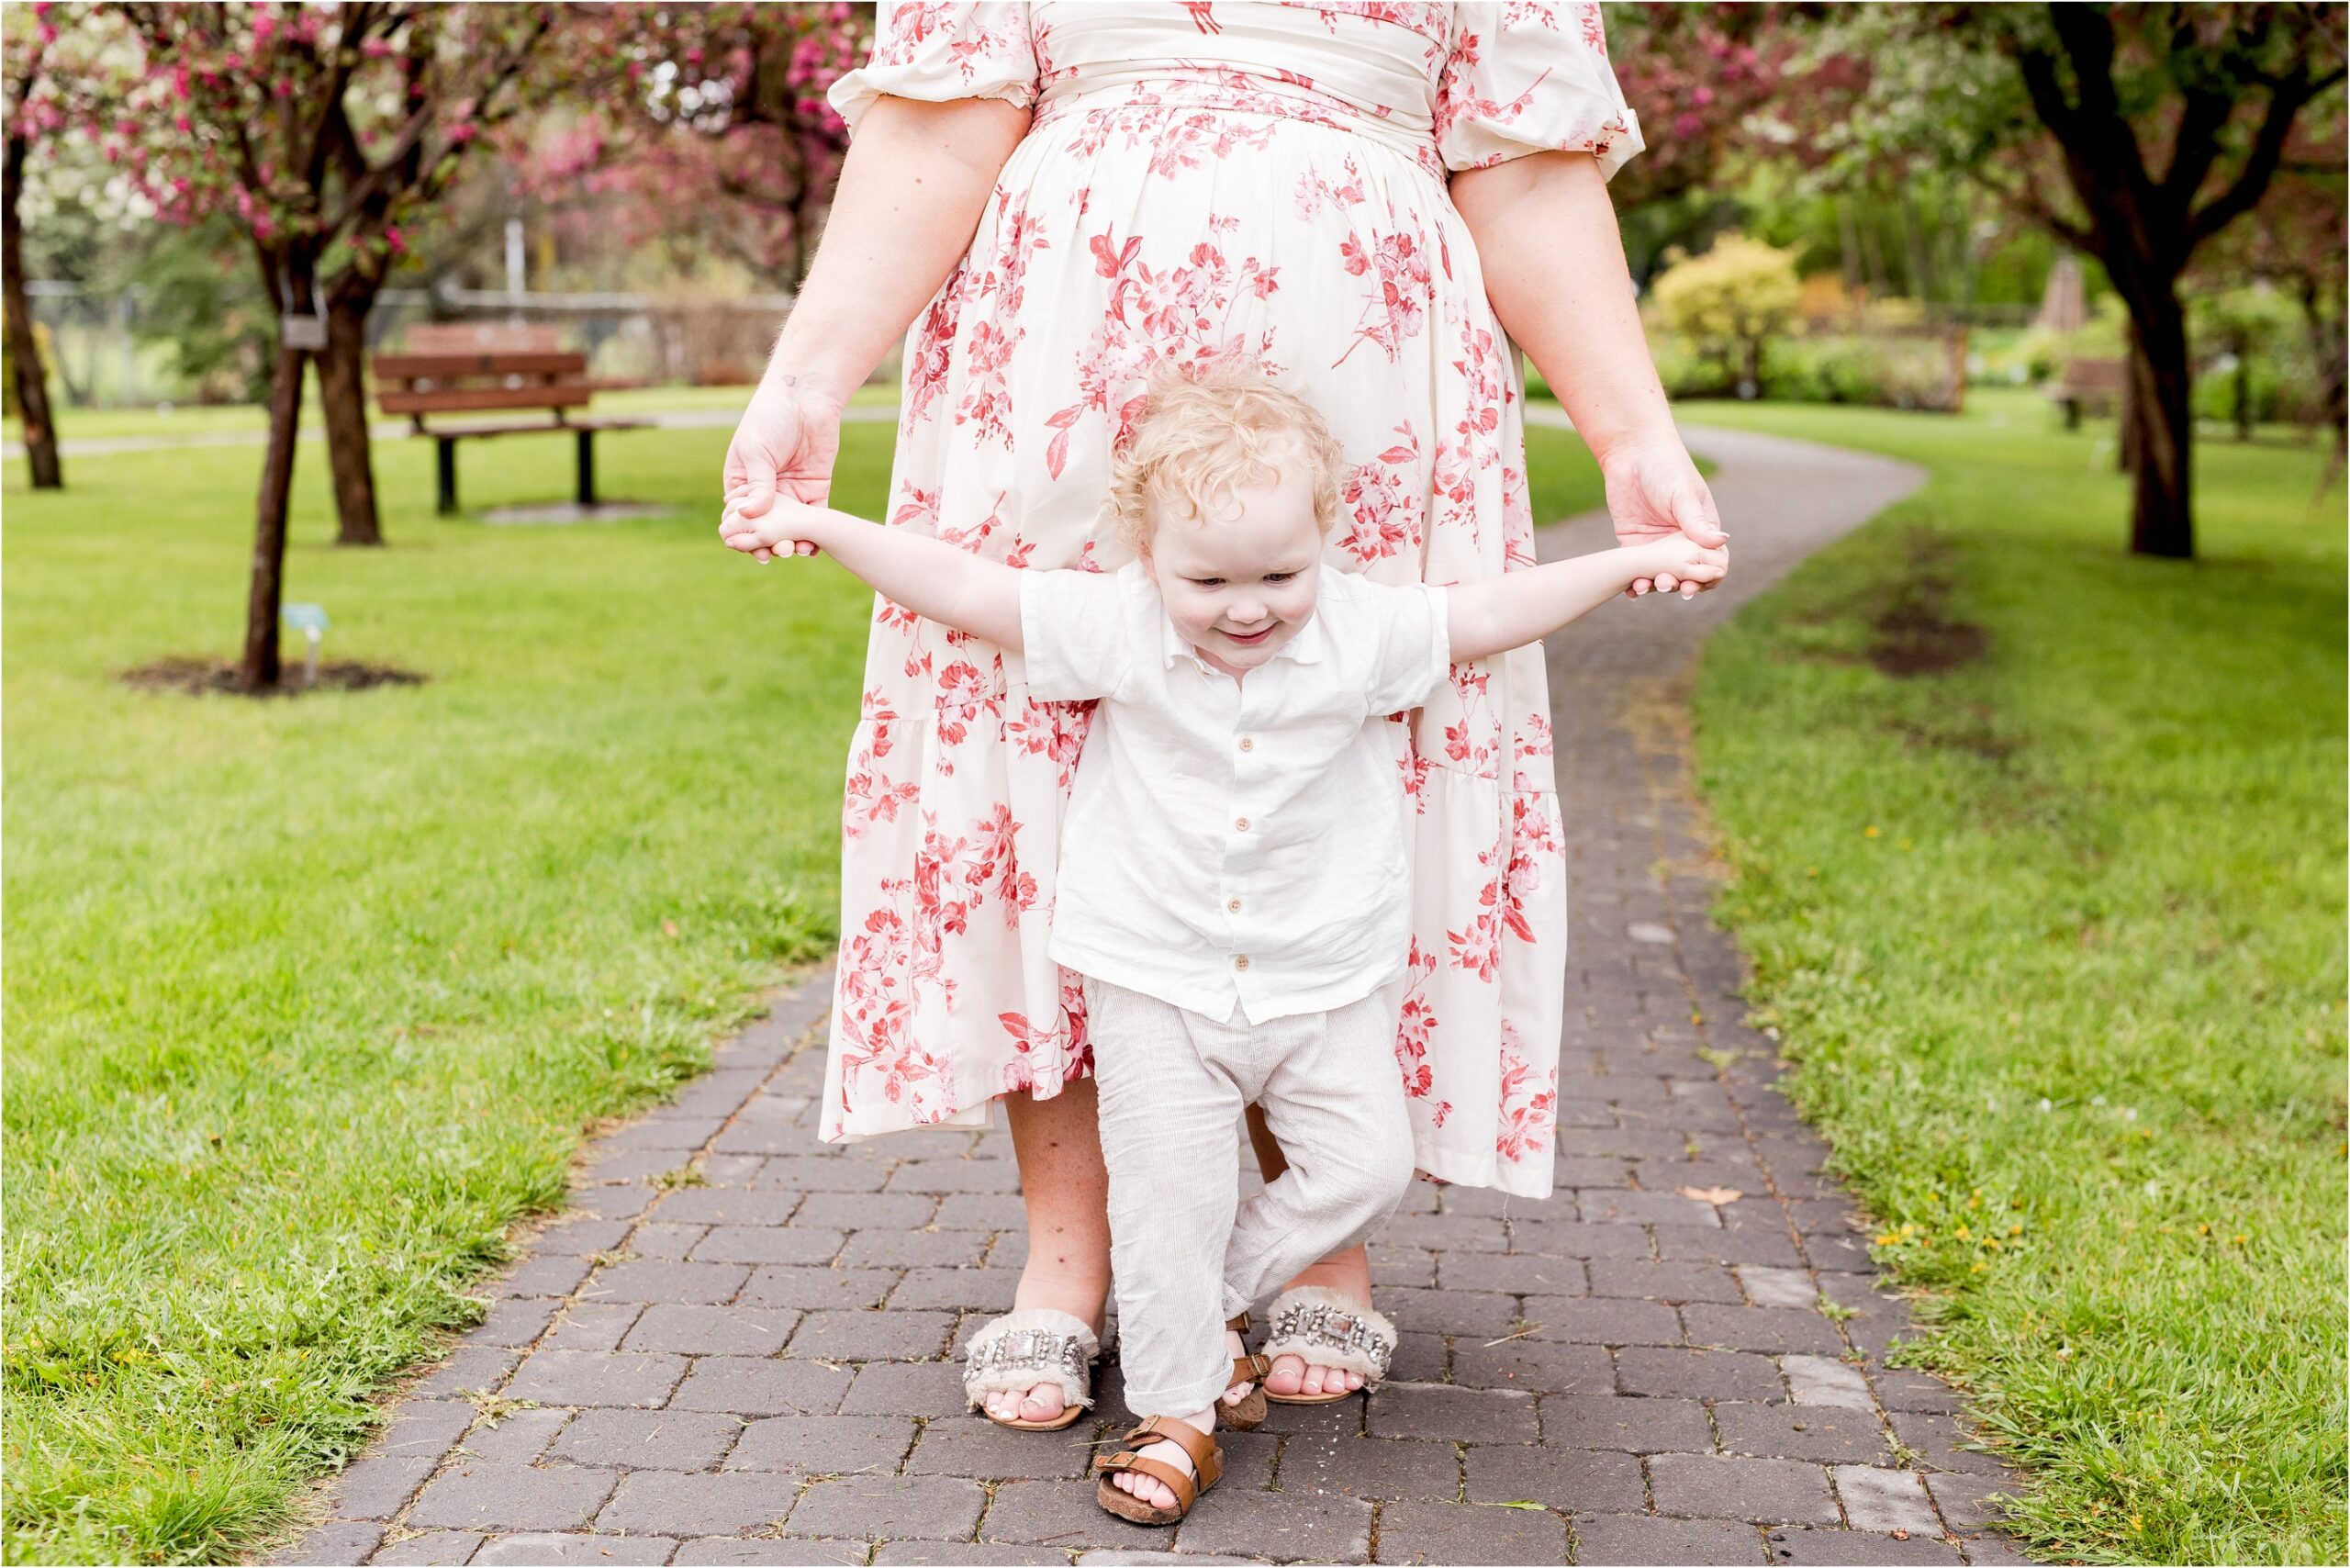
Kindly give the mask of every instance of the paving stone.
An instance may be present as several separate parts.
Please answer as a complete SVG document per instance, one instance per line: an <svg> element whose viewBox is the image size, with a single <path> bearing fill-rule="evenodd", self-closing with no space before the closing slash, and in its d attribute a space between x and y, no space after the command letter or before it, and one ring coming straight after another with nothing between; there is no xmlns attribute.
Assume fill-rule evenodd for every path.
<svg viewBox="0 0 2350 1568"><path fill-rule="evenodd" d="M876 1565L972 1565L977 1568L991 1565L1052 1564L1054 1568L1067 1568L1068 1555L1056 1548L958 1541L949 1542L900 1541L880 1545L872 1561Z"/></svg>
<svg viewBox="0 0 2350 1568"><path fill-rule="evenodd" d="M1745 1352L1643 1347L1627 1347L1616 1352L1618 1387L1626 1394L1714 1399L1774 1400L1782 1397L1782 1387L1776 1368L1768 1358Z"/></svg>
<svg viewBox="0 0 2350 1568"><path fill-rule="evenodd" d="M1376 1242L1368 1249L1374 1288L1391 1287L1430 1288L1437 1284L1437 1254L1421 1248L1393 1246ZM1491 1254L1464 1254L1460 1258L1487 1257Z"/></svg>
<svg viewBox="0 0 2350 1568"><path fill-rule="evenodd" d="M1931 1412L1895 1411L1887 1413L1890 1423L1900 1440L1921 1454L1932 1469L1990 1475L2005 1474L2004 1465L1996 1456L1969 1446L1975 1439L1964 1425L1955 1417Z"/></svg>
<svg viewBox="0 0 2350 1568"><path fill-rule="evenodd" d="M1093 1548L1118 1548L1158 1551L1167 1546L1167 1531L1129 1523L1104 1512L1096 1502L1096 1480L1011 1481L998 1487L977 1532L981 1541L1069 1546L1079 1542ZM1208 1505L1225 1495L1220 1486L1205 1495L1186 1529L1202 1518ZM1237 1506L1245 1512L1263 1500L1253 1495L1239 1499Z"/></svg>
<svg viewBox="0 0 2350 1568"><path fill-rule="evenodd" d="M1540 1439L1533 1396L1517 1391L1476 1389L1388 1382L1369 1400L1369 1429L1374 1436L1427 1438L1456 1441L1534 1442Z"/></svg>
<svg viewBox="0 0 2350 1568"><path fill-rule="evenodd" d="M2002 1473L1958 1473L1945 1472L1927 1474L1925 1484L1949 1526L1964 1533L1998 1525L2007 1516L2007 1505L1998 1499L2021 1496L2021 1484Z"/></svg>
<svg viewBox="0 0 2350 1568"><path fill-rule="evenodd" d="M1647 1508L1647 1495L1640 1462L1630 1453L1556 1447L1472 1446L1466 1450L1467 1495L1470 1502L1491 1504L1534 1501L1557 1509L1638 1512Z"/></svg>
<svg viewBox="0 0 2350 1568"><path fill-rule="evenodd" d="M1391 1362L1388 1375L1395 1381L1412 1383L1440 1383L1449 1381L1450 1353L1449 1342L1443 1336L1404 1330L1399 1333L1399 1341Z"/></svg>
<svg viewBox="0 0 2350 1568"><path fill-rule="evenodd" d="M915 1441L918 1427L912 1418L832 1416L824 1417L780 1417L751 1421L726 1459L727 1469L780 1471L825 1475L894 1473Z"/></svg>
<svg viewBox="0 0 2350 1568"><path fill-rule="evenodd" d="M1659 1257L1669 1262L1707 1262L1734 1265L1761 1265L1799 1270L1807 1259L1783 1229L1751 1228L1708 1231L1682 1226L1659 1228L1657 1234Z"/></svg>
<svg viewBox="0 0 2350 1568"><path fill-rule="evenodd" d="M328 1486L328 1509L335 1518L350 1520L387 1520L393 1518L438 1465L437 1456L360 1458L344 1467Z"/></svg>
<svg viewBox="0 0 2350 1568"><path fill-rule="evenodd" d="M1025 1224L1024 1201L1016 1193L956 1193L937 1201L936 1216L930 1222L941 1229L967 1229L1000 1231L1022 1228ZM890 1202L916 1202L915 1194L889 1197Z"/></svg>
<svg viewBox="0 0 2350 1568"><path fill-rule="evenodd" d="M815 1362L712 1356L697 1359L691 1372L668 1401L671 1408L723 1412L750 1417L788 1415L801 1416L827 1415L838 1409L851 1379L849 1371Z"/></svg>
<svg viewBox="0 0 2350 1568"><path fill-rule="evenodd" d="M830 1563L860 1564L866 1562L869 1545L862 1540L838 1542L762 1539L710 1538L681 1543L672 1562L681 1568L690 1564L701 1568L749 1568L753 1565L780 1564L804 1568L808 1565Z"/></svg>
<svg viewBox="0 0 2350 1568"><path fill-rule="evenodd" d="M1422 1246L1451 1252L1477 1250L1500 1252L1507 1246L1507 1231L1502 1219L1432 1214L1399 1214L1380 1229L1382 1239L1393 1245Z"/></svg>
<svg viewBox="0 0 2350 1568"><path fill-rule="evenodd" d="M573 1302L567 1303L537 1348L540 1351L554 1350L579 1351L617 1350L627 1331L645 1309L641 1305Z"/></svg>
<svg viewBox="0 0 2350 1568"><path fill-rule="evenodd" d="M1682 1311L1691 1344L1775 1353L1800 1353L1837 1357L1845 1347L1835 1325L1814 1310L1756 1306L1732 1306L1712 1304L1689 1304Z"/></svg>
<svg viewBox="0 0 2350 1568"><path fill-rule="evenodd" d="M1822 1289L1809 1271L1794 1268L1747 1266L1735 1271L1750 1300L1759 1306L1815 1310Z"/></svg>
<svg viewBox="0 0 2350 1568"><path fill-rule="evenodd" d="M936 1308L1001 1313L1013 1309L1019 1271L1011 1269L917 1268L908 1271L902 1282L890 1298L890 1308Z"/></svg>
<svg viewBox="0 0 2350 1568"><path fill-rule="evenodd" d="M1927 1374L1902 1369L1886 1369L1876 1372L1873 1380L1879 1403L1887 1410L1926 1413L1956 1414L1960 1402L1946 1383Z"/></svg>
<svg viewBox="0 0 2350 1568"><path fill-rule="evenodd" d="M1282 1562L1342 1562L1368 1558L1373 1505L1359 1498L1330 1494L1242 1493L1225 1494L1221 1488L1209 1492L1180 1528L1184 1550L1240 1554Z"/></svg>
<svg viewBox="0 0 2350 1568"><path fill-rule="evenodd" d="M638 1184L621 1186L589 1186L572 1189L567 1200L572 1211L592 1217L613 1220L632 1218L642 1214L659 1193L649 1186Z"/></svg>
<svg viewBox="0 0 2350 1568"><path fill-rule="evenodd" d="M840 1253L846 1238L842 1231L818 1227L713 1225L696 1243L687 1256L696 1262L753 1264L828 1264Z"/></svg>
<svg viewBox="0 0 2350 1568"><path fill-rule="evenodd" d="M540 1234L532 1243L533 1250L541 1255L583 1256L619 1248L629 1237L632 1222L627 1219L605 1219L583 1215L561 1220Z"/></svg>
<svg viewBox="0 0 2350 1568"><path fill-rule="evenodd" d="M1554 1170L1555 1181L1562 1188L1621 1187L1628 1185L1632 1165L1623 1159L1592 1156L1561 1156L1557 1158Z"/></svg>
<svg viewBox="0 0 2350 1568"><path fill-rule="evenodd" d="M368 1452L370 1457L437 1459L453 1446L473 1423L476 1411L465 1402L413 1399L401 1402Z"/></svg>
<svg viewBox="0 0 2350 1568"><path fill-rule="evenodd" d="M954 1363L897 1363L875 1361L860 1369L839 1406L842 1414L935 1416L959 1412L968 1408L961 1383L962 1367Z"/></svg>
<svg viewBox="0 0 2350 1568"><path fill-rule="evenodd" d="M870 1193L878 1191L889 1175L885 1168L874 1161L843 1159L828 1156L781 1156L768 1159L755 1183L755 1188L786 1190L808 1193Z"/></svg>
<svg viewBox="0 0 2350 1568"><path fill-rule="evenodd" d="M711 1227L700 1225L671 1225L647 1221L639 1224L628 1238L627 1250L638 1258L673 1260L688 1258Z"/></svg>
<svg viewBox="0 0 2350 1568"><path fill-rule="evenodd" d="M545 1350L526 1359L504 1392L510 1398L556 1406L617 1406L649 1407L661 1406L686 1374L688 1362L676 1355L643 1355L617 1352L572 1352Z"/></svg>
<svg viewBox="0 0 2350 1568"><path fill-rule="evenodd" d="M584 1528L617 1485L620 1473L601 1468L543 1469L527 1466L469 1463L450 1469L430 1484L408 1509L407 1523L419 1528L441 1527L489 1531L538 1531Z"/></svg>
<svg viewBox="0 0 2350 1568"><path fill-rule="evenodd" d="M1642 1565L1761 1563L1768 1562L1759 1529L1749 1524L1622 1515L1597 1515L1575 1518L1575 1562L1581 1565L1607 1564Z"/></svg>
<svg viewBox="0 0 2350 1568"><path fill-rule="evenodd" d="M352 1568L367 1560L383 1538L381 1526L356 1522L330 1522L308 1531L263 1560L266 1565L303 1565L307 1568Z"/></svg>
<svg viewBox="0 0 2350 1568"><path fill-rule="evenodd" d="M520 1568L540 1568L543 1565L602 1565L664 1564L669 1562L677 1542L662 1537L562 1533L511 1534L490 1540L471 1559L474 1564L516 1565Z"/></svg>
<svg viewBox="0 0 2350 1568"><path fill-rule="evenodd" d="M792 1225L802 1227L820 1226L849 1231L869 1228L920 1229L934 1223L933 1216L940 1208L939 1199L927 1194L849 1193L824 1192L810 1193L793 1216ZM940 1221L942 1228L1004 1229L1023 1224L1022 1205L1016 1198L1010 1201L1013 1217L1004 1224L946 1226Z"/></svg>
<svg viewBox="0 0 2350 1568"><path fill-rule="evenodd" d="M586 1178L597 1183L645 1183L688 1165L690 1158L686 1151L626 1149L618 1148L588 1154L585 1160Z"/></svg>
<svg viewBox="0 0 2350 1568"><path fill-rule="evenodd" d="M1726 1268L1705 1263L1651 1262L1623 1259L1593 1259L1588 1265L1592 1295L1662 1300L1676 1303L1699 1302L1738 1303L1741 1299L1735 1281Z"/></svg>
<svg viewBox="0 0 2350 1568"><path fill-rule="evenodd" d="M1726 1457L1698 1454L1668 1454L1652 1457L1649 1466L1655 1506L1661 1514L1702 1518L1743 1519L1758 1523L1841 1523L1825 1472L1818 1465L1791 1461Z"/></svg>
<svg viewBox="0 0 2350 1568"><path fill-rule="evenodd" d="M686 1262L671 1260L640 1260L600 1269L581 1292L584 1298L602 1302L719 1304L732 1301L750 1278L751 1269L743 1265Z"/></svg>
<svg viewBox="0 0 2350 1568"><path fill-rule="evenodd" d="M1583 1295L1586 1284L1585 1266L1580 1260L1555 1258L1545 1255L1447 1251L1438 1256L1437 1280L1443 1289L1451 1290L1535 1294L1565 1297Z"/></svg>
<svg viewBox="0 0 2350 1568"><path fill-rule="evenodd" d="M1859 1568L1900 1568L1911 1564L1959 1564L1959 1551L1935 1534L1912 1534L1905 1539L1852 1529L1791 1528L1768 1531L1766 1540L1773 1562L1797 1565L1855 1565Z"/></svg>
<svg viewBox="0 0 2350 1568"><path fill-rule="evenodd" d="M787 1477L751 1470L718 1473L688 1474L645 1471L629 1475L596 1518L599 1529L671 1536L700 1536L753 1529L776 1525L793 1512L798 1484Z"/></svg>
<svg viewBox="0 0 2350 1568"><path fill-rule="evenodd" d="M1849 1524L1856 1530L1938 1534L1942 1527L1925 1489L1922 1479L1916 1472L1848 1464L1832 1466L1831 1473Z"/></svg>
<svg viewBox="0 0 2350 1568"><path fill-rule="evenodd" d="M739 1305L762 1307L813 1309L829 1308L860 1308L878 1306L898 1282L898 1275L886 1271L786 1266L756 1268L741 1293Z"/></svg>
<svg viewBox="0 0 2350 1568"><path fill-rule="evenodd" d="M1739 1455L1861 1463L1882 1462L1890 1452L1875 1412L1832 1406L1723 1402L1714 1405L1714 1414L1724 1451Z"/></svg>
<svg viewBox="0 0 2350 1568"><path fill-rule="evenodd" d="M761 1356L774 1355L784 1348L804 1315L790 1309L663 1304L647 1306L623 1340L623 1350L633 1351Z"/></svg>
<svg viewBox="0 0 2350 1568"><path fill-rule="evenodd" d="M849 1238L839 1258L844 1267L905 1268L957 1268L977 1266L988 1253L990 1238L986 1232L946 1230L900 1231L880 1229L861 1231Z"/></svg>
<svg viewBox="0 0 2350 1568"><path fill-rule="evenodd" d="M790 1354L796 1358L916 1361L934 1359L945 1353L956 1319L952 1313L893 1308L881 1311L819 1311L809 1314L792 1340Z"/></svg>
<svg viewBox="0 0 2350 1568"><path fill-rule="evenodd" d="M1583 1220L1598 1223L1631 1223L1720 1228L1721 1219L1711 1204L1688 1199L1673 1193L1655 1193L1609 1188L1597 1188L1576 1193L1577 1205Z"/></svg>
<svg viewBox="0 0 2350 1568"><path fill-rule="evenodd" d="M969 1233L985 1245L980 1261L984 1267L1001 1270L1017 1270L1024 1267L1028 1249L1028 1238L1024 1231L1006 1231L990 1238L979 1233Z"/></svg>
<svg viewBox="0 0 2350 1568"><path fill-rule="evenodd" d="M1540 1400L1540 1415L1545 1441L1554 1447L1605 1449L1647 1453L1677 1451L1709 1452L1715 1445L1704 1406L1693 1400L1616 1397L1601 1395L1550 1395Z"/></svg>
<svg viewBox="0 0 2350 1568"><path fill-rule="evenodd" d="M1380 1309L1399 1325L1407 1323L1416 1330L1454 1335L1474 1335L1487 1339L1511 1332L1520 1326L1518 1303L1513 1295L1498 1293L1395 1288L1381 1293Z"/></svg>
<svg viewBox="0 0 2350 1568"><path fill-rule="evenodd" d="M546 1453L549 1458L582 1465L679 1472L703 1471L718 1463L744 1430L741 1419L727 1414L673 1410L589 1409L579 1413Z"/></svg>
<svg viewBox="0 0 2350 1568"><path fill-rule="evenodd" d="M573 1415L569 1409L526 1409L510 1412L494 1423L486 1420L473 1428L461 1442L458 1451L470 1459L496 1463L527 1464L535 1462Z"/></svg>
<svg viewBox="0 0 2350 1568"><path fill-rule="evenodd" d="M473 1562L486 1539L476 1531L431 1531L411 1536L386 1546L368 1560L370 1563L423 1565L427 1568L452 1568ZM324 1561L307 1557L297 1560L306 1563Z"/></svg>
<svg viewBox="0 0 2350 1568"><path fill-rule="evenodd" d="M930 1473L998 1480L1069 1478L1085 1475L1094 1458L1094 1423L1083 1419L1060 1433L1025 1432L1004 1428L981 1416L939 1417L928 1422L905 1465L907 1473ZM1219 1438L1229 1446L1235 1434L1225 1433Z"/></svg>
<svg viewBox="0 0 2350 1568"><path fill-rule="evenodd" d="M785 1529L789 1535L882 1539L914 1538L946 1540L969 1539L988 1503L988 1495L977 1481L937 1475L912 1475L898 1477L859 1476L818 1481L807 1488Z"/></svg>
<svg viewBox="0 0 2350 1568"><path fill-rule="evenodd" d="M1528 1319L1540 1326L1530 1338L1595 1345L1680 1345L1684 1339L1677 1309L1664 1303L1615 1298L1581 1299L1528 1296L1524 1309Z"/></svg>
<svg viewBox="0 0 2350 1568"><path fill-rule="evenodd" d="M2013 1540L2004 1536L1986 1535L1964 1540L1963 1551L1967 1562L1975 1564L1995 1564L2004 1568L2032 1568L2035 1560L2024 1553Z"/></svg>
<svg viewBox="0 0 2350 1568"><path fill-rule="evenodd" d="M466 1332L468 1342L510 1349L524 1349L537 1340L564 1304L557 1298L520 1298L497 1301L480 1323Z"/></svg>
<svg viewBox="0 0 2350 1568"><path fill-rule="evenodd" d="M1379 1561L1382 1563L1557 1564L1566 1561L1566 1520L1555 1513L1449 1503L1404 1502L1391 1504L1381 1511Z"/></svg>
<svg viewBox="0 0 2350 1568"><path fill-rule="evenodd" d="M1450 1442L1302 1434L1284 1439L1280 1456L1279 1483L1283 1493L1329 1493L1377 1499L1454 1500L1460 1489L1460 1462L1455 1445Z"/></svg>
<svg viewBox="0 0 2350 1568"><path fill-rule="evenodd" d="M458 1347L432 1372L409 1386L409 1394L431 1398L446 1397L477 1390L494 1389L521 1360L518 1352L490 1347L465 1345Z"/></svg>
<svg viewBox="0 0 2350 1568"><path fill-rule="evenodd" d="M679 1151L697 1151L726 1125L727 1118L721 1115L666 1116L656 1114L609 1133L599 1139L598 1148Z"/></svg>
<svg viewBox="0 0 2350 1568"><path fill-rule="evenodd" d="M1550 1341L1530 1337L1496 1344L1465 1339L1457 1342L1451 1361L1454 1383L1472 1387L1528 1390L1539 1393L1604 1394L1615 1392L1615 1372L1606 1350L1597 1346Z"/></svg>
<svg viewBox="0 0 2350 1568"><path fill-rule="evenodd" d="M701 1158L699 1164L705 1184L711 1187L745 1188L755 1185L767 1162L763 1155L713 1152Z"/></svg>
<svg viewBox="0 0 2350 1568"><path fill-rule="evenodd" d="M1790 1355L1781 1358L1780 1364L1796 1402L1808 1405L1831 1406L1862 1410L1874 1409L1876 1404L1860 1371L1838 1359L1814 1356ZM1749 1395L1766 1399L1776 1395Z"/></svg>
<svg viewBox="0 0 2350 1568"><path fill-rule="evenodd" d="M1508 1222L1511 1252L1590 1260L1607 1258L1645 1261L1651 1260L1654 1251L1647 1229L1634 1226L1585 1224L1580 1221L1525 1220L1514 1218Z"/></svg>
<svg viewBox="0 0 2350 1568"><path fill-rule="evenodd" d="M890 1173L885 1190L893 1193L1010 1193L1018 1191L1018 1168L1011 1160L949 1159L908 1159Z"/></svg>

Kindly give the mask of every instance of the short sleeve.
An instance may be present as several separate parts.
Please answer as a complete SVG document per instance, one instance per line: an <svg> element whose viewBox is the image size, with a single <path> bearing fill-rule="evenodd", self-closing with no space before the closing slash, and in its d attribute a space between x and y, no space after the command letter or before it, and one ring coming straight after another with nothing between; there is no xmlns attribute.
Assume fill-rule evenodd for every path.
<svg viewBox="0 0 2350 1568"><path fill-rule="evenodd" d="M1373 611L1378 628L1378 655L1371 668L1365 711L1371 716L1383 715L1419 707L1449 679L1450 660L1447 591L1434 585L1414 584L1397 587L1366 584L1366 601Z"/></svg>
<svg viewBox="0 0 2350 1568"><path fill-rule="evenodd" d="M997 99L1021 108L1032 106L1038 95L1038 70L1033 46L1028 5L1005 3L917 3L913 0L885 0L878 8L875 46L868 63L836 81L827 96L830 106L854 129L872 104L884 95L934 103L970 98Z"/></svg>
<svg viewBox="0 0 2350 1568"><path fill-rule="evenodd" d="M1021 572L1019 612L1029 695L1040 700L1079 700L1109 696L1122 681L1132 659L1133 628L1123 576L1063 569L1033 569Z"/></svg>
<svg viewBox="0 0 2350 1568"><path fill-rule="evenodd" d="M1637 118L1621 92L1607 57L1599 4L1502 0L1457 6L1449 53L1440 70L1434 128L1444 164L1450 172L1485 167L1531 153L1554 151L1592 152L1607 178L1644 147Z"/></svg>

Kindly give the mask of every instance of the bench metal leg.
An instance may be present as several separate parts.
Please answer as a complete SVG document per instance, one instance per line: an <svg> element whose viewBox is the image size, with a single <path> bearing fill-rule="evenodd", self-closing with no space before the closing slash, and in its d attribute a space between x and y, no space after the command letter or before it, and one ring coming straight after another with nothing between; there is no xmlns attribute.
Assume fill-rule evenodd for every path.
<svg viewBox="0 0 2350 1568"><path fill-rule="evenodd" d="M455 451L455 442L453 438L442 437L437 439L437 511L439 515L451 516L458 512Z"/></svg>
<svg viewBox="0 0 2350 1568"><path fill-rule="evenodd" d="M583 508L594 508L597 504L594 463L594 431L581 428L576 432L577 457L577 504Z"/></svg>

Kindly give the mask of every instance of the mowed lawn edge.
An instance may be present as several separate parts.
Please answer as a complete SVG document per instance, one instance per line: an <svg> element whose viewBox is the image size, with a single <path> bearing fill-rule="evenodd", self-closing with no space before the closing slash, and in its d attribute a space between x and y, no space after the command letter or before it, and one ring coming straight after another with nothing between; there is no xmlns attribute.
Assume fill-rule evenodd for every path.
<svg viewBox="0 0 2350 1568"><path fill-rule="evenodd" d="M1957 420L1815 409L1689 407L1684 417L1885 452L1928 466L1928 487L1795 572L1708 644L1694 700L1701 781L1734 873L1718 912L1752 960L1751 1008L1796 1065L1791 1086L1872 1214L1874 1252L1938 1329L1915 1358L1957 1380L1985 1433L2033 1477L2020 1520L2050 1556L2111 1562L2333 1561L2344 1542L2344 549L2341 487L2313 502L2319 449L2207 442L2199 450L2202 561L2188 566L2126 555L2127 497L2097 432L2062 435L2035 398L1994 394Z"/></svg>
<svg viewBox="0 0 2350 1568"><path fill-rule="evenodd" d="M616 433L599 444L603 492L673 509L655 521L520 528L432 518L430 443L377 443L388 549L335 549L321 445L301 447L285 597L327 607L326 656L409 669L425 684L261 701L131 689L120 673L166 655L230 656L240 632L259 448L214 447L70 459L63 495L31 492L20 460L6 465L6 1561L229 1561L291 1526L299 1487L364 1447L387 1387L487 1305L469 1292L509 1252L516 1221L559 1205L583 1131L654 1102L706 1065L711 1044L834 938L839 787L862 671L869 595L825 561L756 567L715 544L722 428ZM461 456L467 509L563 498L570 486L568 441L482 442ZM1572 434L1529 431L1532 504L1544 521L1599 504L1597 472ZM877 516L887 498L891 425L846 425L835 502ZM162 417L121 415L113 434L173 428Z"/></svg>

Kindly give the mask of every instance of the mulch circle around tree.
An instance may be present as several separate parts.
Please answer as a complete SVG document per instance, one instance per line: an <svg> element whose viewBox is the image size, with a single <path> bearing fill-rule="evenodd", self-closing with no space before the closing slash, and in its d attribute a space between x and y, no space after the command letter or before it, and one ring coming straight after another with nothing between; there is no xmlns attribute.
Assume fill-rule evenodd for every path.
<svg viewBox="0 0 2350 1568"><path fill-rule="evenodd" d="M175 691L197 695L216 693L268 698L295 697L313 692L364 690L387 686L417 686L425 683L425 675L395 667L349 661L321 662L314 683L305 683L305 672L299 662L287 662L278 687L259 692L246 692L240 684L239 666L232 663L172 655L127 671L120 678L124 683L138 689Z"/></svg>

